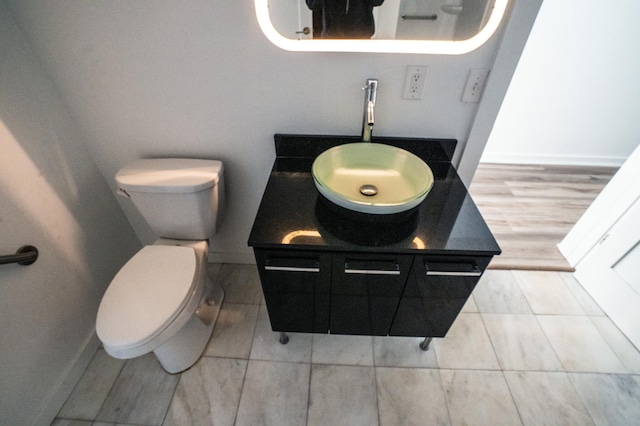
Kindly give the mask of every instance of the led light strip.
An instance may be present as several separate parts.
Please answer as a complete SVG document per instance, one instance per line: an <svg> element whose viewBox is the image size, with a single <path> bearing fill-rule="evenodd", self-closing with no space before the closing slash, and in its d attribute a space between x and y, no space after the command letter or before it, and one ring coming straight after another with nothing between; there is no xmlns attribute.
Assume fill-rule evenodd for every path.
<svg viewBox="0 0 640 426"><path fill-rule="evenodd" d="M476 49L487 41L497 29L505 12L509 0L495 0L493 10L487 23L481 31L470 39L458 41L423 40L350 40L289 39L284 37L274 28L270 18L268 0L254 0L257 19L261 30L272 43L285 50L294 51L339 52L366 52L436 54L453 55L464 54Z"/></svg>

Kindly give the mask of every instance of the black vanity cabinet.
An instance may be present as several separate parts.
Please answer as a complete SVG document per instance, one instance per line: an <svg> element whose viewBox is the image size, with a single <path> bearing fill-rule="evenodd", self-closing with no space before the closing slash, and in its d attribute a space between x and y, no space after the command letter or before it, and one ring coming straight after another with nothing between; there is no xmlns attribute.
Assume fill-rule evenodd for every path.
<svg viewBox="0 0 640 426"><path fill-rule="evenodd" d="M267 250L255 249L254 251L272 328L275 331L307 332L312 333L329 333L329 312L331 268L331 255L324 253L284 250Z"/></svg>
<svg viewBox="0 0 640 426"><path fill-rule="evenodd" d="M413 265L412 271L406 284L402 298L399 303L395 318L389 334L397 336L419 336L444 337L463 307L492 257L424 256L416 256Z"/></svg>
<svg viewBox="0 0 640 426"><path fill-rule="evenodd" d="M264 294L273 331L360 335L434 337L444 337L463 307L492 257L475 256L423 256L371 253L310 252L291 250L270 250L254 249Z"/></svg>
<svg viewBox="0 0 640 426"><path fill-rule="evenodd" d="M311 168L314 158L325 150L337 145L359 141L358 137L293 135L276 135L276 160L268 180L248 241L254 252L273 331L359 335L439 337L445 336L493 256L501 253L500 249L451 162L457 141L451 140L404 138L374 138L373 142L390 144L408 150L427 162L434 174L434 184L426 199L401 221L353 218L352 213L344 215L325 203L315 188Z"/></svg>
<svg viewBox="0 0 640 426"><path fill-rule="evenodd" d="M334 334L378 335L388 335L412 264L413 256L386 254L381 255L375 254L351 253L347 254L337 253L332 255L332 265L330 331Z"/></svg>

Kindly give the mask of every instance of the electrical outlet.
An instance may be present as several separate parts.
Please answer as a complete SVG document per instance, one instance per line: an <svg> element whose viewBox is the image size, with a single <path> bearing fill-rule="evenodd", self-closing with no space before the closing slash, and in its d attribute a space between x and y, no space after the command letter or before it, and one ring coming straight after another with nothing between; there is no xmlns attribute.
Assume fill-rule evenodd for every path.
<svg viewBox="0 0 640 426"><path fill-rule="evenodd" d="M489 73L489 69L471 69L469 73L468 77L463 93L462 98L462 102L469 103L479 103Z"/></svg>
<svg viewBox="0 0 640 426"><path fill-rule="evenodd" d="M408 66L407 69L404 88L403 97L405 99L409 99L418 100L423 99L428 68L425 66Z"/></svg>

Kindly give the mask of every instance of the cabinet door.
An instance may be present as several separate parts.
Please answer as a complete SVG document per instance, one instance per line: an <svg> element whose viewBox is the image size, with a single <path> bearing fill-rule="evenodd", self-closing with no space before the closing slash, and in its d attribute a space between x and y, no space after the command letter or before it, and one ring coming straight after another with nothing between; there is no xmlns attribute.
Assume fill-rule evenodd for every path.
<svg viewBox="0 0 640 426"><path fill-rule="evenodd" d="M333 254L331 293L331 307L330 328L331 334L388 335L393 318L412 264L413 256L374 255L368 254Z"/></svg>
<svg viewBox="0 0 640 426"><path fill-rule="evenodd" d="M444 337L463 307L492 257L437 257L417 256L391 328L390 335L409 336Z"/></svg>
<svg viewBox="0 0 640 426"><path fill-rule="evenodd" d="M329 313L331 266L330 255L320 253L280 250L272 250L254 249L263 290L272 328L275 331L327 333L329 328Z"/></svg>

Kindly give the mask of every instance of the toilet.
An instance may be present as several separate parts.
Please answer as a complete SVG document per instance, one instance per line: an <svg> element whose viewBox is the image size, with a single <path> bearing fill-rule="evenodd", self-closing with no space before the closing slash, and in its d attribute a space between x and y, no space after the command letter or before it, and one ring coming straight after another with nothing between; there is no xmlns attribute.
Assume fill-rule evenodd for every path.
<svg viewBox="0 0 640 426"><path fill-rule="evenodd" d="M129 198L159 238L151 245L145 246L124 265L112 280L101 301L96 318L96 332L106 352L115 358L129 359L153 352L164 369L170 373L178 373L191 367L201 356L210 337L224 297L222 286L210 278L207 269L208 239L215 234L224 206L223 163L216 160L166 158L138 160L127 165L115 175L120 194Z"/></svg>

